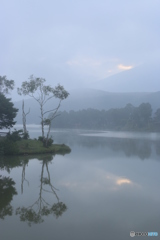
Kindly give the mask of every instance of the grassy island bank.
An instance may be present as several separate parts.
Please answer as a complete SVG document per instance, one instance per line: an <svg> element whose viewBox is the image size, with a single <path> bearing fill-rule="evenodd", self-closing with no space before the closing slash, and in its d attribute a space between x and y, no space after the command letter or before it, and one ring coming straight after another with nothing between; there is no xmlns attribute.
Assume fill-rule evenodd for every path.
<svg viewBox="0 0 160 240"><path fill-rule="evenodd" d="M42 154L46 153L61 154L69 153L71 150L67 145L63 144L53 144L47 148L42 145L44 144L40 141L31 139L29 139L25 140L17 141L16 143L18 147L18 152L19 155L30 154Z"/></svg>
<svg viewBox="0 0 160 240"><path fill-rule="evenodd" d="M63 154L70 153L71 151L71 150L67 145L63 144L52 144L52 145L48 147L44 147L42 142L36 139L21 139L20 141L16 141L11 143L10 141L6 141L4 147L4 152L2 148L1 149L2 153L3 151L2 155L22 155L41 154L50 153L55 154Z"/></svg>
<svg viewBox="0 0 160 240"><path fill-rule="evenodd" d="M59 153L63 154L68 153L72 150L66 145L64 144L53 144L50 146L46 148L47 147L44 147L42 142L35 139L36 140L30 139L25 140L17 141L16 143L18 147L18 150L20 155L25 154L33 154L50 153L55 153L53 154Z"/></svg>

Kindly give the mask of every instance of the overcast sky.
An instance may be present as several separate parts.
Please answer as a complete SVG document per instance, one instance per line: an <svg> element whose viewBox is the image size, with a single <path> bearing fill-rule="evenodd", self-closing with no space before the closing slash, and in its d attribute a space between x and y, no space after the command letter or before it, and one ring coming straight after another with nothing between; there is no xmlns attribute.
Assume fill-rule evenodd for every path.
<svg viewBox="0 0 160 240"><path fill-rule="evenodd" d="M19 87L23 81L27 80L32 73L37 77L42 77L46 78L48 84L56 85L58 83L63 84L66 89L85 86L91 86L91 83L122 71L128 71L133 68L140 65L153 60L159 61L160 51L160 0L52 0L0 0L0 31L1 35L0 42L0 75L7 75L7 78L15 80L16 87Z"/></svg>

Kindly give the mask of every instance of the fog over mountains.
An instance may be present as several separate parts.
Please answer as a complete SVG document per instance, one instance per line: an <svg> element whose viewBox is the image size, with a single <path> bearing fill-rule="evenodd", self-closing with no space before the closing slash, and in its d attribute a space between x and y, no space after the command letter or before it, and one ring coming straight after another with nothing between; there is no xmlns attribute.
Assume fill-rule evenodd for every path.
<svg viewBox="0 0 160 240"><path fill-rule="evenodd" d="M91 108L101 110L107 110L111 108L119 108L124 107L128 102L135 106L139 106L143 102L147 103L148 101L152 105L153 111L160 107L160 92L136 93L113 93L100 90L90 89L74 89L76 90L71 90L68 99L64 100L61 105L60 111L68 111L72 110L76 111ZM25 100L25 112L27 112L30 108L30 112L27 116L27 123L30 124L34 123L35 124L40 124L40 111L38 103L34 99ZM17 123L22 123L22 100L14 103L15 107L19 109L16 119ZM46 110L53 109L57 106L57 100L53 99L46 104Z"/></svg>
<svg viewBox="0 0 160 240"><path fill-rule="evenodd" d="M158 63L155 61L149 64L141 65L132 69L125 71L96 82L89 88L74 89L70 90L66 88L70 94L68 98L61 103L60 111L68 111L72 110L76 111L91 108L101 110L107 110L111 108L118 108L125 107L129 103L136 107L143 103L150 103L152 107L154 113L160 106L160 69ZM38 125L40 122L40 112L38 103L33 99L25 100L25 111L26 113L30 107L30 112L27 116L27 123L29 124L33 123ZM15 107L19 109L16 119L17 123L22 123L22 101L14 102ZM46 110L54 109L57 106L58 102L56 99L51 99L46 105Z"/></svg>

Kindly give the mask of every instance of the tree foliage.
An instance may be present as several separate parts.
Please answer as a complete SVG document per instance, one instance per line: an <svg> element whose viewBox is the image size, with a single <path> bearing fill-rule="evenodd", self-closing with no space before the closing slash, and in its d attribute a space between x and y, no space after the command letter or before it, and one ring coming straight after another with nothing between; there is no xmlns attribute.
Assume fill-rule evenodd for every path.
<svg viewBox="0 0 160 240"><path fill-rule="evenodd" d="M13 127L13 126L15 123L14 118L15 118L18 111L19 110L13 107L14 106L10 99L6 98L5 95L6 94L8 94L10 90L13 90L14 86L14 80L7 80L7 77L5 76L0 76L0 129Z"/></svg>
<svg viewBox="0 0 160 240"><path fill-rule="evenodd" d="M17 194L17 192L14 186L15 184L15 182L9 177L4 177L0 175L0 218L3 219L8 215L11 216L13 212L13 208L10 204L13 198L13 196Z"/></svg>
<svg viewBox="0 0 160 240"><path fill-rule="evenodd" d="M13 90L14 86L14 80L7 80L7 77L5 76L0 76L0 92L4 94L8 94L9 92L9 90Z"/></svg>
<svg viewBox="0 0 160 240"><path fill-rule="evenodd" d="M13 126L16 122L14 121L14 117L15 118L18 111L18 109L14 108L14 106L12 102L11 103L11 99L6 98L1 92L0 95L0 129L13 127Z"/></svg>

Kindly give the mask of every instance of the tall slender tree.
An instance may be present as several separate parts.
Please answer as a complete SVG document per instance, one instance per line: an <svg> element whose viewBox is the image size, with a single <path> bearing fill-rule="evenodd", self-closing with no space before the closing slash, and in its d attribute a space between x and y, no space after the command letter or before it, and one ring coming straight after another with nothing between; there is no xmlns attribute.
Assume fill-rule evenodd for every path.
<svg viewBox="0 0 160 240"><path fill-rule="evenodd" d="M29 77L29 81L26 81L22 82L21 88L18 88L17 90L19 95L27 95L31 97L37 101L40 107L40 109L41 117L40 115L41 121L41 125L43 142L46 144L47 144L49 135L48 133L46 138L45 139L44 132L44 125L48 125L49 129L48 131L50 131L51 122L57 115L58 110L60 107L62 99L63 100L67 98L69 94L64 88L63 86L59 84L54 88L48 85L45 85L46 80L43 78L37 78L32 75ZM56 108L52 109L46 111L44 108L46 103L53 98L55 98L59 99L59 102ZM45 115L51 113L50 118L45 118Z"/></svg>

